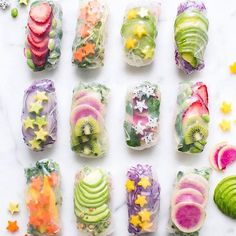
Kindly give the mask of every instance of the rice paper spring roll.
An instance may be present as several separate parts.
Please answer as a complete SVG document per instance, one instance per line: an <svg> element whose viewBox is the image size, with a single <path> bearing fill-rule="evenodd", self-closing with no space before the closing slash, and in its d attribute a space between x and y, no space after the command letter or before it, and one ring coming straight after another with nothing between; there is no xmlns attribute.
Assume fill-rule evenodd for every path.
<svg viewBox="0 0 236 236"><path fill-rule="evenodd" d="M160 202L160 186L156 179L153 176L152 167L148 165L141 165L139 164L135 167L130 168L127 174L127 178L126 187L127 195L128 217L129 221L128 228L129 233L133 235L137 235L154 232L157 230L157 219L159 210Z"/></svg>
<svg viewBox="0 0 236 236"><path fill-rule="evenodd" d="M110 235L112 231L111 218L111 210L109 202L110 202L110 196L111 180L109 174L103 170L99 168L94 168L84 167L76 176L74 191L74 210L77 221L77 225L80 233L84 235L90 236L104 235L102 236Z"/></svg>
<svg viewBox="0 0 236 236"><path fill-rule="evenodd" d="M126 112L124 124L124 129L125 133L126 143L130 148L138 150L142 150L154 146L157 142L159 131L159 123L160 107L161 95L157 85L147 81L129 90L126 97Z"/></svg>
<svg viewBox="0 0 236 236"><path fill-rule="evenodd" d="M22 122L22 131L24 142L28 145L31 150L36 151L42 151L46 147L54 143L56 139L57 131L57 112L56 108L57 106L55 90L54 83L50 80L45 79L34 82L25 92L23 101Z"/></svg>
<svg viewBox="0 0 236 236"><path fill-rule="evenodd" d="M80 83L78 87L74 89L72 101L71 115L70 119L71 131L71 149L81 156L93 158L100 157L106 153L108 146L108 141L107 132L105 126L105 112L108 100L109 93L109 89L103 85L95 83L87 84Z"/></svg>
<svg viewBox="0 0 236 236"><path fill-rule="evenodd" d="M177 97L178 109L177 114L175 122L175 127L177 143L177 147L178 151L188 153L201 153L204 149L207 142L208 134L208 129L210 118L209 119L208 100L208 91L207 87L204 83L200 82L194 83L188 82L190 83L182 83L180 86L178 98Z"/></svg>
<svg viewBox="0 0 236 236"><path fill-rule="evenodd" d="M208 29L209 23L206 14L206 8L203 2L196 0L187 0L180 4L178 8L178 11L174 26L175 42L176 43L175 58L177 66L187 74L191 74L192 72L201 70L204 66L204 57L205 51L208 41Z"/></svg>
<svg viewBox="0 0 236 236"><path fill-rule="evenodd" d="M34 71L39 71L51 69L54 69L59 60L61 53L62 26L62 12L61 8L59 4L51 0L36 0L31 4L29 14L28 23L26 29L25 57L27 58L27 63L30 68Z"/></svg>
<svg viewBox="0 0 236 236"><path fill-rule="evenodd" d="M128 7L126 11L121 30L121 34L123 42L124 48L125 60L129 65L138 67L147 65L153 62L155 49L156 45L155 40L158 32L157 27L157 23L160 12L160 4L157 4L152 1L150 2L145 1L143 2L138 2L132 6Z"/></svg>
<svg viewBox="0 0 236 236"><path fill-rule="evenodd" d="M178 172L171 201L170 213L169 228L169 232L171 235L186 236L198 236L200 230L204 223L206 216L206 208L209 196L209 180L211 172L211 168L204 168L200 169L195 169L187 171L180 171Z"/></svg>
<svg viewBox="0 0 236 236"><path fill-rule="evenodd" d="M106 25L108 14L108 10L104 0L80 0L80 4L79 15L77 21L76 33L72 49L73 55L72 59L72 63L77 65L79 68L92 69L103 67L104 61L105 41Z"/></svg>
<svg viewBox="0 0 236 236"><path fill-rule="evenodd" d="M38 161L34 167L27 168L25 171L27 182L27 188L26 203L28 210L29 214L28 229L28 234L32 235L43 236L49 236L58 235L60 232L60 207L62 203L61 190L61 180L59 167L57 163L49 159L43 159L45 160Z"/></svg>

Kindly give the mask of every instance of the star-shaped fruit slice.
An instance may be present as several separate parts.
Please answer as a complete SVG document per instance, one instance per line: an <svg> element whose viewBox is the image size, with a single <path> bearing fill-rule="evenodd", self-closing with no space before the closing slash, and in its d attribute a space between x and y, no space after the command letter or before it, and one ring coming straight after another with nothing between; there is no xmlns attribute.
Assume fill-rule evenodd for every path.
<svg viewBox="0 0 236 236"><path fill-rule="evenodd" d="M140 219L139 215L131 215L130 219L130 223L134 226L137 227L141 222L140 223Z"/></svg>
<svg viewBox="0 0 236 236"><path fill-rule="evenodd" d="M16 213L18 213L20 209L19 208L19 204L15 202L10 202L8 207L8 211L13 215Z"/></svg>
<svg viewBox="0 0 236 236"><path fill-rule="evenodd" d="M230 66L230 73L232 74L236 74L236 62L235 62L231 65Z"/></svg>
<svg viewBox="0 0 236 236"><path fill-rule="evenodd" d="M23 125L25 129L25 130L30 129L28 128L34 129L35 120L30 118L29 115L27 118L23 120Z"/></svg>
<svg viewBox="0 0 236 236"><path fill-rule="evenodd" d="M220 107L221 112L225 114L227 114L231 112L232 110L232 104L229 102L224 101L224 103L223 101Z"/></svg>
<svg viewBox="0 0 236 236"><path fill-rule="evenodd" d="M219 126L221 129L221 130L225 132L230 131L231 127L231 122L228 120L223 119L219 124Z"/></svg>
<svg viewBox="0 0 236 236"><path fill-rule="evenodd" d="M40 147L41 142L35 139L33 139L29 141L29 143L32 149L37 151L41 149L41 145Z"/></svg>
<svg viewBox="0 0 236 236"><path fill-rule="evenodd" d="M127 16L128 20L129 20L133 19L137 17L137 10L135 9L131 9L130 11L129 9Z"/></svg>
<svg viewBox="0 0 236 236"><path fill-rule="evenodd" d="M142 177L138 183L138 185L144 187L142 188L147 189L147 187L151 186L151 184L148 177Z"/></svg>
<svg viewBox="0 0 236 236"><path fill-rule="evenodd" d="M35 100L39 102L47 102L48 100L48 96L45 91L37 91L35 96Z"/></svg>
<svg viewBox="0 0 236 236"><path fill-rule="evenodd" d="M134 28L134 33L140 40L143 36L147 35L147 32L144 26L142 25L136 25Z"/></svg>
<svg viewBox="0 0 236 236"><path fill-rule="evenodd" d="M125 47L128 49L132 49L136 47L137 43L137 40L134 38L128 38L125 43Z"/></svg>
<svg viewBox="0 0 236 236"><path fill-rule="evenodd" d="M6 229L10 232L13 233L19 230L19 228L17 222L18 221L8 221L8 225Z"/></svg>
<svg viewBox="0 0 236 236"><path fill-rule="evenodd" d="M36 124L39 129L40 129L48 124L46 120L46 117L44 116L38 116L36 117L35 126Z"/></svg>
<svg viewBox="0 0 236 236"><path fill-rule="evenodd" d="M46 141L47 135L48 137L48 132L44 130L42 128L37 131L35 131L36 139L38 141L44 141L42 142Z"/></svg>
<svg viewBox="0 0 236 236"><path fill-rule="evenodd" d="M146 209L143 210L138 213L141 218L142 222L149 222L151 217L151 212Z"/></svg>
<svg viewBox="0 0 236 236"><path fill-rule="evenodd" d="M146 196L138 195L136 201L135 199L135 204L140 205L142 207L147 204Z"/></svg>
<svg viewBox="0 0 236 236"><path fill-rule="evenodd" d="M42 111L43 107L41 103L39 102L33 102L35 103L31 103L30 106L30 110L28 110L32 113L36 113L34 114L40 115L38 114Z"/></svg>
<svg viewBox="0 0 236 236"><path fill-rule="evenodd" d="M132 192L135 188L135 184L134 181L133 181L129 179L130 180L127 180L126 184L126 188L128 192Z"/></svg>

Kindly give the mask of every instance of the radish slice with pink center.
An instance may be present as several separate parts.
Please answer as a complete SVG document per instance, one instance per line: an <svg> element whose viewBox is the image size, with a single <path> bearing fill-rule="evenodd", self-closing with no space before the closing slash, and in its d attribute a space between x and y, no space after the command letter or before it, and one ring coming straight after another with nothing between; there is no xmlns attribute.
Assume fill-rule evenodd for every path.
<svg viewBox="0 0 236 236"><path fill-rule="evenodd" d="M204 206L206 205L206 200L202 194L197 190L190 188L186 188L184 189L178 190L174 195L172 199L172 206L173 206L182 202L188 203L191 202L200 204Z"/></svg>
<svg viewBox="0 0 236 236"><path fill-rule="evenodd" d="M218 165L220 170L222 170L226 169L227 166L231 164L235 161L236 161L236 147L234 146L228 145L224 147L223 147L220 151L218 155Z"/></svg>
<svg viewBox="0 0 236 236"><path fill-rule="evenodd" d="M212 167L216 170L220 170L219 166L218 165L218 155L221 149L227 145L227 143L226 142L222 142L218 144L217 144L211 152L210 157L210 162Z"/></svg>
<svg viewBox="0 0 236 236"><path fill-rule="evenodd" d="M203 195L205 199L208 199L208 191L209 189L207 180L203 177L197 174L188 174L181 178L177 185L177 189L183 189L190 188L194 189L198 191Z"/></svg>
<svg viewBox="0 0 236 236"><path fill-rule="evenodd" d="M205 217L205 211L202 205L201 205L197 203L180 203L173 207L171 213L171 218L176 227L181 231L187 233L191 233L197 231L202 227Z"/></svg>

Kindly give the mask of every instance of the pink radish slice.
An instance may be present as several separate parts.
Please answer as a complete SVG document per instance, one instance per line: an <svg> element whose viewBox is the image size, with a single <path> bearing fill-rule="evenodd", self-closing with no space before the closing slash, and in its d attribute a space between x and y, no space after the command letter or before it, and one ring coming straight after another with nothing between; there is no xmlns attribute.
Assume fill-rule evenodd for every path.
<svg viewBox="0 0 236 236"><path fill-rule="evenodd" d="M225 170L227 166L231 164L235 161L236 161L236 148L235 146L227 145L226 146L222 148L219 152L218 157L218 165L220 170Z"/></svg>
<svg viewBox="0 0 236 236"><path fill-rule="evenodd" d="M43 41L45 39L45 35L39 36L36 35L31 31L30 30L28 35L30 35L30 36L35 43L39 43Z"/></svg>
<svg viewBox="0 0 236 236"><path fill-rule="evenodd" d="M191 202L197 203L203 205L207 204L206 203L206 200L202 194L197 190L190 188L187 188L179 190L174 194L173 198L172 203L173 206L181 202L186 202L184 203Z"/></svg>
<svg viewBox="0 0 236 236"><path fill-rule="evenodd" d="M31 31L36 35L40 37L41 36L48 32L51 26L52 20L50 17L45 23L41 24L40 24L36 22L31 19L29 19L28 26L30 30Z"/></svg>
<svg viewBox="0 0 236 236"><path fill-rule="evenodd" d="M211 165L214 169L219 171L220 170L218 164L218 155L221 149L227 145L227 143L226 142L222 142L218 144L217 144L211 152L210 157L210 161Z"/></svg>
<svg viewBox="0 0 236 236"><path fill-rule="evenodd" d="M187 233L191 233L197 231L202 227L205 217L205 211L203 206L197 203L180 203L173 207L171 213L171 218L176 227L181 231Z"/></svg>
<svg viewBox="0 0 236 236"><path fill-rule="evenodd" d="M188 174L186 175L180 179L180 180L177 184L176 188L179 189L192 188L200 192L204 197L206 200L208 197L208 190L209 188L207 180L203 177L197 174Z"/></svg>
<svg viewBox="0 0 236 236"><path fill-rule="evenodd" d="M52 8L50 4L45 2L41 3L37 4L39 5L34 6L30 9L30 13L29 14L31 18L32 19L36 22L41 23L45 23L51 15L52 11Z"/></svg>
<svg viewBox="0 0 236 236"><path fill-rule="evenodd" d="M31 34L30 33L27 37L27 38L29 45L38 50L42 50L48 48L49 37L47 36L40 42L36 43L33 39Z"/></svg>

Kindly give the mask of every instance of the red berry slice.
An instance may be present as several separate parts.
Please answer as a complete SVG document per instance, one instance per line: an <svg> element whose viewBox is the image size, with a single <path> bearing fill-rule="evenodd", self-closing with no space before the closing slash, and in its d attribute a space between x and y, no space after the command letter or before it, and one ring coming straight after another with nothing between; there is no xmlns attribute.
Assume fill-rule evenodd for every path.
<svg viewBox="0 0 236 236"><path fill-rule="evenodd" d="M30 46L34 46L32 47L38 50L43 50L47 48L48 48L49 37L46 36L46 38L45 36L41 42L35 42L32 37L32 34L29 34L27 37L28 42Z"/></svg>
<svg viewBox="0 0 236 236"><path fill-rule="evenodd" d="M52 22L51 18L50 18L43 24L38 23L31 19L29 20L28 25L29 28L35 35L40 36L44 35L47 31L48 32L51 26L51 22Z"/></svg>
<svg viewBox="0 0 236 236"><path fill-rule="evenodd" d="M32 19L36 22L40 23L44 23L48 20L51 15L52 12L52 8L49 3L44 2L42 3L32 7L29 14L31 18Z"/></svg>

